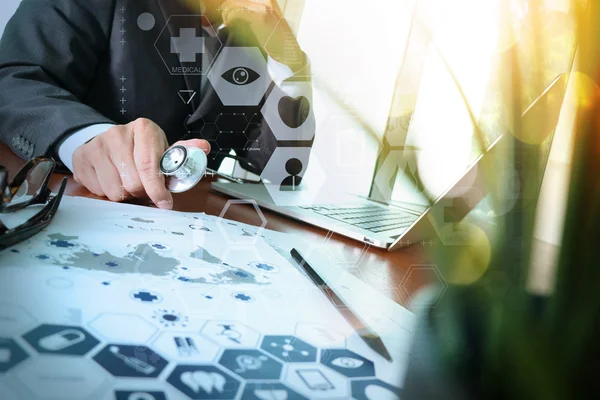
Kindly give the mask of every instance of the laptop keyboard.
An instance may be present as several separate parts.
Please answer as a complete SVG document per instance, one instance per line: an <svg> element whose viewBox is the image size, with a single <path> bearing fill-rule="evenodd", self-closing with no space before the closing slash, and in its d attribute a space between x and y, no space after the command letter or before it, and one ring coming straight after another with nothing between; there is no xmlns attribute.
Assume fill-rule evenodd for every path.
<svg viewBox="0 0 600 400"><path fill-rule="evenodd" d="M389 208L378 206L363 205L351 206L327 205L317 205L315 206L301 206L301 208L313 211L318 214L376 233L394 230L409 227L418 217L413 214L394 208Z"/></svg>

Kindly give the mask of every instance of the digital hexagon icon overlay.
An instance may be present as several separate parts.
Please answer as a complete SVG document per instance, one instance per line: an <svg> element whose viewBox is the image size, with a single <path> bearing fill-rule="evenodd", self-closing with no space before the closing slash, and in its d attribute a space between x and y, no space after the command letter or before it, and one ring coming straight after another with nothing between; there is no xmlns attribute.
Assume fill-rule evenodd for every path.
<svg viewBox="0 0 600 400"><path fill-rule="evenodd" d="M231 47L227 46L223 48L208 74L208 79L224 106L258 106L271 83L266 60L258 47Z"/></svg>
<svg viewBox="0 0 600 400"><path fill-rule="evenodd" d="M19 364L23 361L28 358L28 354L12 339L8 339L0 338L0 373L4 373L10 370Z"/></svg>
<svg viewBox="0 0 600 400"><path fill-rule="evenodd" d="M241 388L241 382L236 378L215 366L209 365L181 365L176 367L167 379L170 384L187 396L192 399L234 399Z"/></svg>
<svg viewBox="0 0 600 400"><path fill-rule="evenodd" d="M370 380L353 380L351 383L351 387L352 397L357 400L369 400L373 399L390 400L400 400L400 388L391 385L376 379L372 379Z"/></svg>
<svg viewBox="0 0 600 400"><path fill-rule="evenodd" d="M103 313L89 323L90 328L108 340L115 341L143 343L149 340L158 330L154 325L141 317L133 314L107 313Z"/></svg>
<svg viewBox="0 0 600 400"><path fill-rule="evenodd" d="M280 378L283 367L282 363L276 360L270 356L258 350L252 349L229 349L224 351L218 362L225 368L246 380L276 380Z"/></svg>
<svg viewBox="0 0 600 400"><path fill-rule="evenodd" d="M285 336L269 335L264 337L261 348L262 350L287 363L292 362L315 362L317 358L317 348L294 336Z"/></svg>
<svg viewBox="0 0 600 400"><path fill-rule="evenodd" d="M165 65L171 75L205 75L209 70L222 46L220 41L207 17L203 15L171 15L161 32L154 45ZM208 35L205 30L212 31Z"/></svg>
<svg viewBox="0 0 600 400"><path fill-rule="evenodd" d="M205 337L195 333L189 332L174 332L166 331L161 333L151 346L172 360L191 362L210 362L215 359L219 351L219 346Z"/></svg>
<svg viewBox="0 0 600 400"><path fill-rule="evenodd" d="M328 349L326 350L322 350L321 357L321 363L326 366L349 378L370 377L375 377L375 368L373 362L347 349Z"/></svg>
<svg viewBox="0 0 600 400"><path fill-rule="evenodd" d="M309 399L330 398L350 398L349 391L350 391L348 379L338 373L317 364L289 364L285 374L284 383Z"/></svg>
<svg viewBox="0 0 600 400"><path fill-rule="evenodd" d="M98 398L98 393L107 381L108 375L96 364L85 358L79 357L65 356L46 357L42 356L34 358L16 373L17 380L24 388L31 392L36 399L69 399Z"/></svg>
<svg viewBox="0 0 600 400"><path fill-rule="evenodd" d="M200 330L203 335L224 347L250 348L257 347L260 335L257 331L238 321L216 320L212 320L207 322L205 326Z"/></svg>
<svg viewBox="0 0 600 400"><path fill-rule="evenodd" d="M80 356L85 355L100 343L97 339L84 329L76 326L43 324L38 327L23 335L23 338L40 353L49 354L56 354Z"/></svg>
<svg viewBox="0 0 600 400"><path fill-rule="evenodd" d="M290 388L280 383L261 382L259 383L246 383L242 395L241 400L256 400L275 399L298 400L309 400Z"/></svg>
<svg viewBox="0 0 600 400"><path fill-rule="evenodd" d="M431 264L415 264L410 266L408 270L399 285L400 294L404 303L410 305L410 309L415 310L433 307L438 305L447 289L448 285L437 265ZM419 296L411 297L409 293L413 293L415 288L424 286L427 285L427 296L421 291Z"/></svg>
<svg viewBox="0 0 600 400"><path fill-rule="evenodd" d="M275 137L279 141L309 141L314 138L316 130L316 126L314 110L312 99L312 83L309 81L287 81L280 84L282 85L275 86L268 96L261 112L265 120L271 129Z"/></svg>
<svg viewBox="0 0 600 400"><path fill-rule="evenodd" d="M251 199L229 199L226 203L215 222L215 224L224 238L229 246L249 246L254 247L257 242L261 240L260 235L266 226L268 222L262 211L255 200ZM242 210L246 216L249 213L257 215L254 218L254 222L261 224L257 228L256 233L249 235L240 228L232 228L231 222L227 218L227 213L235 208L239 209L240 206L244 206L248 205L255 209ZM236 213L234 210L232 214Z"/></svg>
<svg viewBox="0 0 600 400"><path fill-rule="evenodd" d="M366 243L359 244L353 242L351 246L345 241L343 236L332 230L329 230L321 245L322 249L327 255L332 264L336 265L358 267L367 253L370 247L370 245ZM345 224L333 222L338 232L343 228ZM346 207L347 212L352 212L353 205L349 205ZM340 206L342 209L344 206Z"/></svg>
<svg viewBox="0 0 600 400"><path fill-rule="evenodd" d="M374 189L378 191L378 194L384 198L391 198L393 193L404 201L416 204L423 204L424 200L423 189L419 183L417 159L418 153L418 149L392 149L394 148L384 148L380 155L384 160L373 180Z"/></svg>
<svg viewBox="0 0 600 400"><path fill-rule="evenodd" d="M131 391L119 390L115 392L115 400L167 400L165 393L161 391L149 391L145 390Z"/></svg>
<svg viewBox="0 0 600 400"><path fill-rule="evenodd" d="M312 204L319 195L319 189L325 184L325 172L322 168L317 158L310 158L311 147L277 147L261 173L261 180L270 182L264 184L267 190L274 203L278 205L303 205ZM309 159L312 167L316 172L311 175L310 182L305 181L304 177L307 171Z"/></svg>
<svg viewBox="0 0 600 400"><path fill-rule="evenodd" d="M116 377L149 378L156 378L168 364L168 361L146 346L139 346L119 344L109 344L93 357L95 361L111 374Z"/></svg>

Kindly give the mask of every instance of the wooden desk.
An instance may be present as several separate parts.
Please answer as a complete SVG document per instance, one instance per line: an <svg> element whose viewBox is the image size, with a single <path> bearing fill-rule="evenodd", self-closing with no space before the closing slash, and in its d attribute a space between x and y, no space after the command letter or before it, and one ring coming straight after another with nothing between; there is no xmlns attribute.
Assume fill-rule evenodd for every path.
<svg viewBox="0 0 600 400"><path fill-rule="evenodd" d="M262 210L267 223L265 228L297 235L307 241L326 244L331 250L332 260L337 260L336 264L346 269L378 291L406 307L410 297L431 278L431 274L410 267L416 264L426 264L425 253L430 244L416 244L395 252L365 246L359 242L348 239L336 234L331 235L327 231L289 219L267 210ZM179 211L202 212L213 215L221 215L230 198L211 190L209 185L212 179L205 179L193 189L185 193L174 195L174 209ZM246 204L231 204L222 217L254 225L261 225L261 219L253 206ZM19 158L5 145L0 143L0 164L8 168L11 179L25 162ZM79 196L100 199L78 184L69 176L66 194L72 196ZM51 181L51 189L56 192L64 175L54 174ZM137 204L149 204L142 201Z"/></svg>

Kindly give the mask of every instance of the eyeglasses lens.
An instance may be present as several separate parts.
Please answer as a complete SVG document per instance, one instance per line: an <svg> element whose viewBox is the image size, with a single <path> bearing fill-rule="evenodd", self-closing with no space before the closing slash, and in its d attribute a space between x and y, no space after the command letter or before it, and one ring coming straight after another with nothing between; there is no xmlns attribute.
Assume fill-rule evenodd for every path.
<svg viewBox="0 0 600 400"><path fill-rule="evenodd" d="M54 163L51 161L43 161L32 167L32 168L28 173L26 178L21 185L13 197L8 203L8 206L17 206L20 204L25 203L40 194L44 187L44 182L53 169Z"/></svg>

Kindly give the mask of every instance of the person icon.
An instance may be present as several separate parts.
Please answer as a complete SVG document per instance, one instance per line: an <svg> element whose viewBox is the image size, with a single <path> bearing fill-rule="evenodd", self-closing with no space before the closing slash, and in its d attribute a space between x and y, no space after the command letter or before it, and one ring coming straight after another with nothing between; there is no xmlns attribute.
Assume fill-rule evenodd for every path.
<svg viewBox="0 0 600 400"><path fill-rule="evenodd" d="M285 178L281 183L279 191L295 191L300 190L299 186L302 180L302 176L299 176L303 168L303 164L299 159L295 158L291 158L286 162L285 166L286 172L290 175Z"/></svg>

